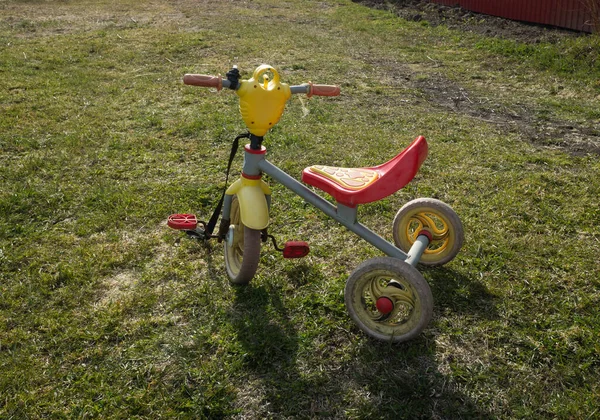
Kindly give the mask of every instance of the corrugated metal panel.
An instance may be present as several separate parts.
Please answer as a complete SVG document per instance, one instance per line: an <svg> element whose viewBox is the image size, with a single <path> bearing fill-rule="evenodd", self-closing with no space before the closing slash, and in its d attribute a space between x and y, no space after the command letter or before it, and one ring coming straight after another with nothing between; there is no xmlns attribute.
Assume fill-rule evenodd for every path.
<svg viewBox="0 0 600 420"><path fill-rule="evenodd" d="M467 0L429 0L436 3L451 6L460 6L465 9L480 13L517 20L557 26L570 29L591 32L590 17L580 0Z"/></svg>

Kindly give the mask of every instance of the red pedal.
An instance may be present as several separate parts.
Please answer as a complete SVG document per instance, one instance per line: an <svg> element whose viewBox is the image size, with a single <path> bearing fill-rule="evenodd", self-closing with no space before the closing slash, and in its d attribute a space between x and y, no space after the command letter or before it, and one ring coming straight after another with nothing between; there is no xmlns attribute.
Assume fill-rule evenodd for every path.
<svg viewBox="0 0 600 420"><path fill-rule="evenodd" d="M310 250L307 242L301 241L288 241L285 245L283 251L283 258L301 258L307 256Z"/></svg>
<svg viewBox="0 0 600 420"><path fill-rule="evenodd" d="M167 225L170 227L177 230L195 230L198 222L194 214L173 214L168 217Z"/></svg>

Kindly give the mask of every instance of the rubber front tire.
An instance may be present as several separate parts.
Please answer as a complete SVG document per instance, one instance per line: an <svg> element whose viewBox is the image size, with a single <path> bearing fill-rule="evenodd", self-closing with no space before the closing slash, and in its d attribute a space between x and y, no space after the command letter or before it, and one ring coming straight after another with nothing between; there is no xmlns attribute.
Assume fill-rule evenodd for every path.
<svg viewBox="0 0 600 420"><path fill-rule="evenodd" d="M433 311L433 298L428 284L416 268L398 259L386 257L367 260L355 269L346 282L344 297L346 306L350 316L359 328L371 337L383 341L398 343L410 340L422 332L431 320ZM388 298L392 303L392 310L386 314L381 312L376 305L379 298Z"/></svg>
<svg viewBox="0 0 600 420"><path fill-rule="evenodd" d="M433 238L418 263L428 266L440 266L452 260L459 252L464 241L464 231L459 217L449 205L439 200L431 198L419 198L409 202L400 209L393 220L393 234L395 245L407 254L422 229L430 232Z"/></svg>
<svg viewBox="0 0 600 420"><path fill-rule="evenodd" d="M233 238L231 247L228 240L224 241L224 253L226 270L231 284L242 285L248 284L254 276L257 270L260 258L261 236L261 231L249 228L242 224L238 199L234 196L231 204L230 221L230 226L233 226Z"/></svg>

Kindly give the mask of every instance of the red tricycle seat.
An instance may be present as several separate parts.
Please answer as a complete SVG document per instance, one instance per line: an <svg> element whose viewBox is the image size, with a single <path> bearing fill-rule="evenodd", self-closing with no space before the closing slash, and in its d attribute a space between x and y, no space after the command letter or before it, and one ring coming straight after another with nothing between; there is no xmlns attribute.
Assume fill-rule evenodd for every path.
<svg viewBox="0 0 600 420"><path fill-rule="evenodd" d="M315 165L304 169L301 181L320 189L329 194L338 202L349 207L355 207L360 204L368 203L382 199L401 189L413 179L427 155L428 147L426 140L423 136L419 136L411 144L395 157L386 163L375 167L361 168L343 168Z"/></svg>

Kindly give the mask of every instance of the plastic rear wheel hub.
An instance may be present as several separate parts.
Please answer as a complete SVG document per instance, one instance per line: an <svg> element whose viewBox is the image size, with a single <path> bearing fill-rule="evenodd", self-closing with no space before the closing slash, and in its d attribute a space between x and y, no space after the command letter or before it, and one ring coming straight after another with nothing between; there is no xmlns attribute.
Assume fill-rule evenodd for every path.
<svg viewBox="0 0 600 420"><path fill-rule="evenodd" d="M376 302L376 307L378 311L385 315L389 314L394 308L394 304L393 302L390 298L383 296L379 298L378 298Z"/></svg>

